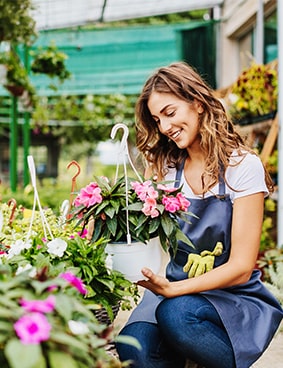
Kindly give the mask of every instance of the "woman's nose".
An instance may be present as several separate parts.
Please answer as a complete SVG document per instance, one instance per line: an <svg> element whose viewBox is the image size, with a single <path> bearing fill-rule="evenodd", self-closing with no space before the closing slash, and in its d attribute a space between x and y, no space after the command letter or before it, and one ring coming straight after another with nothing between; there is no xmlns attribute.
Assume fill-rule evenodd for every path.
<svg viewBox="0 0 283 368"><path fill-rule="evenodd" d="M165 117L164 117L160 119L160 131L161 129L164 133L165 132L169 131L171 127L171 123L170 119L169 119Z"/></svg>

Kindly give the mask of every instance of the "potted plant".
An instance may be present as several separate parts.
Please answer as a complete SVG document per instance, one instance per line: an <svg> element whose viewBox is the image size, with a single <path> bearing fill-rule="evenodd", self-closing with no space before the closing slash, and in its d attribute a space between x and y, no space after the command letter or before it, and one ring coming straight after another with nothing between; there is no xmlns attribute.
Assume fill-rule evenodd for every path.
<svg viewBox="0 0 283 368"><path fill-rule="evenodd" d="M45 49L39 47L37 51L33 51L29 52L34 56L34 58L31 64L31 71L36 74L38 73L45 74L52 78L57 77L62 83L66 79L70 78L71 74L67 69L65 63L68 57L66 54L61 51L59 51L55 44L51 44Z"/></svg>
<svg viewBox="0 0 283 368"><path fill-rule="evenodd" d="M182 188L171 188L164 183L158 183L153 180L144 180L135 169L128 152L127 140L129 132L128 128L125 124L119 123L112 128L111 136L113 140L118 129L122 128L124 133L121 142L119 155L123 160L124 175L118 180L119 162L117 165L115 178L112 183L107 177L95 177L93 182L81 189L74 200L71 212L72 220L82 227L89 226L89 234L93 242L103 239L108 242L106 249L107 254L112 255L113 268L123 273L127 279L135 282L143 278L140 270L145 266L150 267L154 272L158 272L161 265L161 252L160 242L164 252L170 248L176 253L179 240L190 246L194 245L180 229L178 219L190 223L190 216L194 215L188 211L190 203L182 193ZM139 181L128 178L127 167L126 169L127 159Z"/></svg>
<svg viewBox="0 0 283 368"><path fill-rule="evenodd" d="M80 368L91 367L95 368L100 367L108 368L125 367L119 360L106 351L107 344L115 337L113 329L98 323L90 309L78 298L78 294L85 292L84 286L81 280L71 273L63 273L54 279L48 276L45 269L37 269L35 275L31 277L27 271L14 276L10 268L4 265L0 265L0 366L8 368L52 368L75 367Z"/></svg>
<svg viewBox="0 0 283 368"><path fill-rule="evenodd" d="M112 269L107 260L107 256L104 250L106 244L102 241L91 243L85 238L85 234L79 228L74 230L71 224L67 224L49 208L35 212L25 209L21 206L14 208L5 203L1 203L2 227L0 233L2 248L2 262L11 266L14 272L19 272L27 269L46 268L50 276L57 276L63 272L71 271L83 280L87 293L83 296L84 302L96 305L95 315L104 323L112 322L120 307L124 309L131 309L131 299L137 301L138 295L137 288L120 273Z"/></svg>
<svg viewBox="0 0 283 368"><path fill-rule="evenodd" d="M234 122L243 125L256 121L260 121L274 116L277 110L278 88L278 76L276 68L269 64L265 65L253 62L251 66L243 71L231 88L231 92L229 96L228 110Z"/></svg>
<svg viewBox="0 0 283 368"><path fill-rule="evenodd" d="M17 0L13 1L5 1L1 2L1 12L0 35L0 43L4 41L8 42L12 42L15 44L22 44L31 45L35 40L37 36L36 26L36 22L31 15L32 10L35 8L32 0Z"/></svg>
<svg viewBox="0 0 283 368"><path fill-rule="evenodd" d="M35 89L30 82L26 68L23 66L21 61L19 57L13 49L0 53L0 64L6 68L6 74L2 82L5 88L13 95L18 97L22 97L26 100L25 105L30 106L35 104Z"/></svg>

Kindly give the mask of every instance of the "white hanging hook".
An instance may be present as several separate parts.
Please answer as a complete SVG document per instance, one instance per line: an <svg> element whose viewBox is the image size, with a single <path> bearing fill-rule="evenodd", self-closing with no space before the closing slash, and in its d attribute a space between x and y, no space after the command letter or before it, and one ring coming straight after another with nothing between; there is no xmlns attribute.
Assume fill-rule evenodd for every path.
<svg viewBox="0 0 283 368"><path fill-rule="evenodd" d="M126 154L128 154L127 140L129 135L129 131L128 127L124 124L123 123L119 123L115 125L114 125L111 131L111 133L110 135L112 139L114 139L118 129L123 129L123 135L121 141L121 147L120 145L121 151L122 151Z"/></svg>
<svg viewBox="0 0 283 368"><path fill-rule="evenodd" d="M141 183L142 181L142 179L138 173L133 163L129 154L128 148L127 141L129 135L129 131L128 127L124 124L123 123L119 123L115 125L114 125L111 131L110 137L113 139L115 138L116 133L119 128L122 128L124 132L122 137L120 149L123 154L128 157L128 160L130 165ZM116 173L116 177L115 181L117 180L117 176L118 172L117 172ZM124 167L125 165L126 164L124 160ZM118 171L118 164L117 166L117 171Z"/></svg>

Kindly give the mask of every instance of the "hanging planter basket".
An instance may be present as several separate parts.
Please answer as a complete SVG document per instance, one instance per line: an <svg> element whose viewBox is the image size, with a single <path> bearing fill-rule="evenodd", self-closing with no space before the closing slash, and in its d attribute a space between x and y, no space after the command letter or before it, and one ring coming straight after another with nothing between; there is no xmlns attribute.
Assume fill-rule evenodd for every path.
<svg viewBox="0 0 283 368"><path fill-rule="evenodd" d="M32 52L32 55L34 55L34 59L31 65L31 71L36 74L43 74L47 75L51 78L57 77L61 82L69 78L71 74L66 67L65 62L68 57L66 54L58 50L58 48L54 45L50 45L44 50L40 49L36 52Z"/></svg>
<svg viewBox="0 0 283 368"><path fill-rule="evenodd" d="M12 85L5 85L4 87L14 96L18 97L22 96L25 90L26 89L22 86Z"/></svg>

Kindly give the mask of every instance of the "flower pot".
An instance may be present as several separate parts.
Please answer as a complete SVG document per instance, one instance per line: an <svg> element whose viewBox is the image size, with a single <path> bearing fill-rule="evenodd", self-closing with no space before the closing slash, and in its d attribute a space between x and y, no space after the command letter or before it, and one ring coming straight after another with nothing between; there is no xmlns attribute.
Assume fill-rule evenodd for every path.
<svg viewBox="0 0 283 368"><path fill-rule="evenodd" d="M162 260L162 250L159 239L158 237L152 239L147 243L138 242L134 242L130 244L124 243L111 243L107 244L105 251L112 257L112 263L113 261L112 269L121 272L129 281L136 282L139 280L145 279L140 270L144 267L150 268L154 273L158 273L160 269Z"/></svg>
<svg viewBox="0 0 283 368"><path fill-rule="evenodd" d="M23 86L9 85L5 85L4 87L13 95L17 97L23 96L21 95L23 94L25 89L24 88Z"/></svg>

